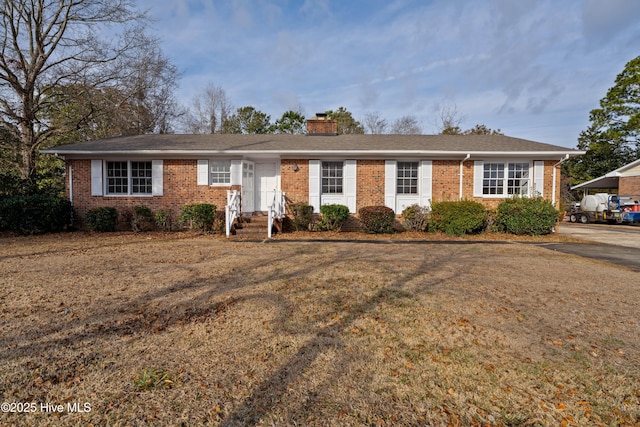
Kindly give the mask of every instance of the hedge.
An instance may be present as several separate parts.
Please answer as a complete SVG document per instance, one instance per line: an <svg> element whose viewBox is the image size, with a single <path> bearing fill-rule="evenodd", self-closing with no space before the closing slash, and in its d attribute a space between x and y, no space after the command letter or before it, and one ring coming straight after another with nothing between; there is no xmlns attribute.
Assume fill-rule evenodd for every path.
<svg viewBox="0 0 640 427"><path fill-rule="evenodd" d="M545 235L551 233L558 220L559 211L557 211L550 201L539 198L514 197L501 202L498 207L494 227L497 231L501 231L519 235Z"/></svg>
<svg viewBox="0 0 640 427"><path fill-rule="evenodd" d="M456 201L434 202L431 207L431 215L429 223L430 230L446 232L446 234L458 236L469 234L478 233L484 230L486 223L486 218L487 214L484 206L478 202L466 200Z"/></svg>
<svg viewBox="0 0 640 427"><path fill-rule="evenodd" d="M73 210L70 202L67 200L58 196L47 194L34 194L32 195L23 195L8 197L0 200L0 230L7 230L23 234L37 234L49 232L57 232L62 231L71 225Z"/></svg>

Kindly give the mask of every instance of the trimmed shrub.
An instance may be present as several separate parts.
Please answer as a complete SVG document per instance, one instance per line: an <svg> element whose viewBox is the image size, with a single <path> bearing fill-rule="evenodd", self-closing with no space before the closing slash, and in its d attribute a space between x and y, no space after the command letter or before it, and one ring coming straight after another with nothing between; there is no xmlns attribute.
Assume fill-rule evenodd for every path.
<svg viewBox="0 0 640 427"><path fill-rule="evenodd" d="M478 233L484 230L486 222L486 210L483 205L478 202L467 200L461 201L452 201L436 202L432 204L429 225L431 230L444 232L449 235L462 236L460 235Z"/></svg>
<svg viewBox="0 0 640 427"><path fill-rule="evenodd" d="M154 217L152 211L148 207L144 206L134 206L131 221L131 227L134 232L149 231L153 229L154 225Z"/></svg>
<svg viewBox="0 0 640 427"><path fill-rule="evenodd" d="M330 204L320 206L320 211L323 216L316 226L319 230L331 230L340 231L343 224L348 219L350 215L348 207L340 204Z"/></svg>
<svg viewBox="0 0 640 427"><path fill-rule="evenodd" d="M367 206L369 207L364 207L359 210L359 220L364 231L368 233L390 233L394 232L395 214L393 210L385 206Z"/></svg>
<svg viewBox="0 0 640 427"><path fill-rule="evenodd" d="M425 231L428 225L429 217L429 208L417 204L413 204L404 209L402 213L403 221L403 226L405 230L412 231Z"/></svg>
<svg viewBox="0 0 640 427"><path fill-rule="evenodd" d="M514 197L501 202L498 207L494 226L497 231L502 231L518 235L545 235L551 233L552 229L557 223L559 212L555 208L550 201L539 198Z"/></svg>
<svg viewBox="0 0 640 427"><path fill-rule="evenodd" d="M179 219L180 223L188 223L190 228L195 228L204 232L213 230L215 218L216 206L212 204L192 204L190 205L186 205L182 207Z"/></svg>
<svg viewBox="0 0 640 427"><path fill-rule="evenodd" d="M100 208L95 208L88 211L86 217L86 222L89 229L94 231L105 232L111 232L115 231L118 215L116 208L112 207L98 207Z"/></svg>
<svg viewBox="0 0 640 427"><path fill-rule="evenodd" d="M171 231L172 225L171 219L172 217L172 213L170 209L156 211L154 216L155 220L155 225L159 228L164 231Z"/></svg>
<svg viewBox="0 0 640 427"><path fill-rule="evenodd" d="M58 232L63 230L71 224L73 210L70 201L55 195L45 194L34 194L32 195L23 195L10 197L0 200L0 230L8 230L23 234L37 234L49 232Z"/></svg>
<svg viewBox="0 0 640 427"><path fill-rule="evenodd" d="M293 216L292 220L292 224L293 228L297 231L308 231L313 218L313 207L303 202L299 203L291 204L290 207Z"/></svg>

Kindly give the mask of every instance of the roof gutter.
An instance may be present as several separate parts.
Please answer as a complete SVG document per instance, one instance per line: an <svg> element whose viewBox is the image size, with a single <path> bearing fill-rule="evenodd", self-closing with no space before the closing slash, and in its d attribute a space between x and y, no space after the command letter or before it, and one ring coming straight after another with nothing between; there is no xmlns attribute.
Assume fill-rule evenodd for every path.
<svg viewBox="0 0 640 427"><path fill-rule="evenodd" d="M47 154L72 155L85 155L92 156L105 155L120 156L143 155L163 155L200 156L223 155L303 155L307 156L330 155L337 156L360 155L404 155L441 156L460 155L465 151L427 150L344 150L335 149L313 150L235 150L231 149L225 150L102 150L65 150L45 149L40 152ZM584 151L484 151L472 151L467 154L482 157L495 157L542 156L570 156L583 155Z"/></svg>

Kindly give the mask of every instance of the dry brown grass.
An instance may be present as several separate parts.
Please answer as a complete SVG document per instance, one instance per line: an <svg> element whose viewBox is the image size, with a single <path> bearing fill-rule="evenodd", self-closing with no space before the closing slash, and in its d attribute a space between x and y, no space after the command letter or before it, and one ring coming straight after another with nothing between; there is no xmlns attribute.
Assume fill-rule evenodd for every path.
<svg viewBox="0 0 640 427"><path fill-rule="evenodd" d="M10 425L336 425L635 425L640 423L640 273L524 244L459 240L427 243L387 239L357 242L294 242L246 243L189 234L76 234L0 239L0 402L36 402L36 413L0 413L0 423ZM40 403L65 404L74 402L91 404L91 412L54 414L40 411Z"/></svg>

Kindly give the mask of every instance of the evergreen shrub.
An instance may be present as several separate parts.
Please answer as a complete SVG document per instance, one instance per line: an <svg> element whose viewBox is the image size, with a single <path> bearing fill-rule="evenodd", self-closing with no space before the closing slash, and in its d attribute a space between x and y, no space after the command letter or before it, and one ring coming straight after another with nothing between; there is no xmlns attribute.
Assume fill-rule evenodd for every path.
<svg viewBox="0 0 640 427"><path fill-rule="evenodd" d="M393 210L385 206L369 206L359 209L359 218L362 229L368 233L390 233L394 232L395 214Z"/></svg>
<svg viewBox="0 0 640 427"><path fill-rule="evenodd" d="M434 202L431 207L431 213L429 223L429 229L435 231L441 231L449 235L462 236L460 235L471 234L482 232L485 228L486 222L486 210L484 206L478 202L466 200L460 201L452 201Z"/></svg>
<svg viewBox="0 0 640 427"><path fill-rule="evenodd" d="M0 230L7 230L23 234L36 234L62 231L71 225L73 210L70 202L63 198L55 195L47 194L33 194L31 195L20 195L4 198L0 200Z"/></svg>
<svg viewBox="0 0 640 427"><path fill-rule="evenodd" d="M189 228L193 228L198 229L204 232L213 230L215 218L216 206L212 204L206 204L202 203L200 204L196 204L186 205L182 207L179 219L180 223L189 224Z"/></svg>
<svg viewBox="0 0 640 427"><path fill-rule="evenodd" d="M92 209L87 212L86 219L87 226L90 230L102 232L111 232L115 231L118 217L118 211L113 207L100 207Z"/></svg>
<svg viewBox="0 0 640 427"><path fill-rule="evenodd" d="M322 215L321 220L315 226L320 230L332 230L339 231L344 223L350 217L349 209L347 206L338 204L331 204L327 205L323 205L319 208Z"/></svg>
<svg viewBox="0 0 640 427"><path fill-rule="evenodd" d="M515 197L507 199L500 203L497 210L497 215L494 223L494 227L497 231L501 231L518 235L545 235L551 233L558 220L559 215L559 211L555 209L551 202L540 197L536 198Z"/></svg>

